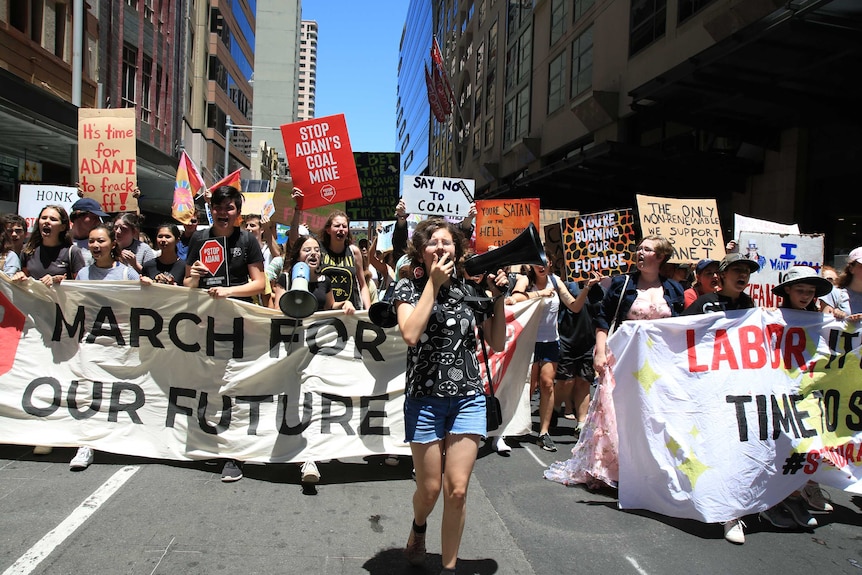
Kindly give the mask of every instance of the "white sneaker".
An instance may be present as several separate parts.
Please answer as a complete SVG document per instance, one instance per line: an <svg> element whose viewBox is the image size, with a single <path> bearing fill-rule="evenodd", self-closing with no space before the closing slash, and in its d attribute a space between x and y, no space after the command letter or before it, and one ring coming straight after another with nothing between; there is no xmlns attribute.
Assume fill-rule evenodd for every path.
<svg viewBox="0 0 862 575"><path fill-rule="evenodd" d="M53 452L53 447L47 446L35 446L33 450L34 455L47 455Z"/></svg>
<svg viewBox="0 0 862 575"><path fill-rule="evenodd" d="M71 470L84 470L94 461L94 454L92 449L88 447L79 447L75 456L71 461L69 465Z"/></svg>
<svg viewBox="0 0 862 575"><path fill-rule="evenodd" d="M744 530L745 524L739 519L734 519L724 523L724 538L729 542L736 544L744 544L745 540Z"/></svg>
<svg viewBox="0 0 862 575"><path fill-rule="evenodd" d="M512 449L505 441L505 439L502 435L496 438L494 445L494 449L499 453L510 453Z"/></svg>
<svg viewBox="0 0 862 575"><path fill-rule="evenodd" d="M320 479L320 473L316 464L314 461L307 461L302 464L301 471L301 481L304 483L317 483Z"/></svg>

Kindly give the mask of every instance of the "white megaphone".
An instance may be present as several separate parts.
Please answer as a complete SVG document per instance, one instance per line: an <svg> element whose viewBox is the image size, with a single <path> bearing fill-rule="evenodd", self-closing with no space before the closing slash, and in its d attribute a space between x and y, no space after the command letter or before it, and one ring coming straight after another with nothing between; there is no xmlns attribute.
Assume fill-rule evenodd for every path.
<svg viewBox="0 0 862 575"><path fill-rule="evenodd" d="M316 297L308 289L310 274L310 268L305 262L298 262L292 267L291 274L290 288L279 300L279 307L285 315L296 318L305 318L317 311L318 305Z"/></svg>

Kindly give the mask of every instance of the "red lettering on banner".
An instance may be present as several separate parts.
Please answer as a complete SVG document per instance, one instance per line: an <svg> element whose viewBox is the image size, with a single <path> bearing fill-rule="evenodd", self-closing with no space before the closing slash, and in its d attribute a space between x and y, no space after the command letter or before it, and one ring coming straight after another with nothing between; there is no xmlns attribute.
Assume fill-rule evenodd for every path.
<svg viewBox="0 0 862 575"><path fill-rule="evenodd" d="M713 358L711 370L719 370L719 362L728 361L728 368L735 370L739 369L739 365L735 356L727 335L727 330L716 329Z"/></svg>
<svg viewBox="0 0 862 575"><path fill-rule="evenodd" d="M704 372L709 368L706 365L697 363L695 335L694 330L686 330L687 353L688 357L689 369L690 373Z"/></svg>
<svg viewBox="0 0 862 575"><path fill-rule="evenodd" d="M741 356L743 369L756 369L764 366L766 362L766 352L764 348L764 341L762 331L758 328L754 326L744 326L739 329L739 337L741 349Z"/></svg>
<svg viewBox="0 0 862 575"><path fill-rule="evenodd" d="M762 329L755 326L743 326L731 332L725 329L716 329L710 357L703 361L698 358L697 337L695 330L686 330L687 355L689 372L694 373L724 369L759 369L765 367L769 357L771 368L777 368L783 364L785 369L801 368L810 370L814 368L806 364L805 355L807 344L807 336L804 328L796 326L790 327L786 330L780 324L769 324Z"/></svg>

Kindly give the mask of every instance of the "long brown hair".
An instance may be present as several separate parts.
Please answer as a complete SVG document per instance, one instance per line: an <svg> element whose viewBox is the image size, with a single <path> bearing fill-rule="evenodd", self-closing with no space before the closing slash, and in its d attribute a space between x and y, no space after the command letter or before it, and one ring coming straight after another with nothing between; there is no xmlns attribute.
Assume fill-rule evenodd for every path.
<svg viewBox="0 0 862 575"><path fill-rule="evenodd" d="M344 211L337 210L334 211L328 216L321 234L322 238L322 246L326 251L330 251L331 247L330 246L331 239L329 231L335 218L342 217L347 221L348 227L348 232L345 238L345 246L348 247L353 244L353 238L350 229L350 220L348 216Z"/></svg>
<svg viewBox="0 0 862 575"><path fill-rule="evenodd" d="M34 254L36 249L42 245L42 237L39 231L39 220L46 209L53 209L58 213L61 223L66 229L61 233L60 238L61 245L68 247L72 245L72 240L69 233L70 229L70 220L67 212L63 206L57 205L46 205L40 212L31 230L29 239L22 250L22 255L31 256Z"/></svg>

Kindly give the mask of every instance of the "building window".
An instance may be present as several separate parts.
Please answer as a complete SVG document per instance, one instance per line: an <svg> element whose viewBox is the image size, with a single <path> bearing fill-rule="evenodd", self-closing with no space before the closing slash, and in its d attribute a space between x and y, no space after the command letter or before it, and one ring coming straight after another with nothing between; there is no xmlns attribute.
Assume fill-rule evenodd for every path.
<svg viewBox="0 0 862 575"><path fill-rule="evenodd" d="M550 41L551 45L555 44L561 38L565 31L566 27L566 7L569 0L552 0L551 8L550 37Z"/></svg>
<svg viewBox="0 0 862 575"><path fill-rule="evenodd" d="M121 107L135 107L137 64L137 50L129 45L124 45L123 50Z"/></svg>
<svg viewBox="0 0 862 575"><path fill-rule="evenodd" d="M60 4L55 4L54 39L53 53L61 59L65 60L66 46L66 5Z"/></svg>
<svg viewBox="0 0 862 575"><path fill-rule="evenodd" d="M153 7L153 0L144 0L144 20L152 21L153 16L154 12Z"/></svg>
<svg viewBox="0 0 862 575"><path fill-rule="evenodd" d="M713 1L714 0L679 0L678 13L678 22L681 23Z"/></svg>
<svg viewBox="0 0 862 575"><path fill-rule="evenodd" d="M138 7L138 0L126 0L126 4L131 7L135 9L139 8Z"/></svg>
<svg viewBox="0 0 862 575"><path fill-rule="evenodd" d="M141 105L141 120L146 123L150 123L151 109L151 99L152 70L153 64L152 59L144 55L142 62L142 82Z"/></svg>
<svg viewBox="0 0 862 575"><path fill-rule="evenodd" d="M503 132L504 141L503 142L504 147L510 146L525 136L526 136L529 130L529 114L530 102L529 85L521 90L513 97L508 100L504 105Z"/></svg>
<svg viewBox="0 0 862 575"><path fill-rule="evenodd" d="M562 52L552 60L549 66L548 93L548 115L561 107L565 100L565 52Z"/></svg>
<svg viewBox="0 0 862 575"><path fill-rule="evenodd" d="M572 68L571 97L576 96L591 87L593 59L593 32L591 26L579 36L572 44Z"/></svg>
<svg viewBox="0 0 862 575"><path fill-rule="evenodd" d="M156 69L155 100L155 102L153 110L155 115L155 128L160 129L159 119L162 115L161 110L161 104L162 100L161 96L162 88L162 78L163 72L161 66L157 64Z"/></svg>
<svg viewBox="0 0 862 575"><path fill-rule="evenodd" d="M635 54L665 34L666 6L666 0L632 0L630 20L630 40L629 55Z"/></svg>
<svg viewBox="0 0 862 575"><path fill-rule="evenodd" d="M573 22L577 22L581 18L585 12L595 4L595 0L575 0L573 8Z"/></svg>
<svg viewBox="0 0 862 575"><path fill-rule="evenodd" d="M485 120L484 139L484 147L488 148L494 145L494 118L492 117Z"/></svg>
<svg viewBox="0 0 862 575"><path fill-rule="evenodd" d="M530 65L531 61L531 29L527 28L521 35L516 42L510 45L507 51L506 82L506 89L508 90L515 87L522 81L529 76L531 69Z"/></svg>

